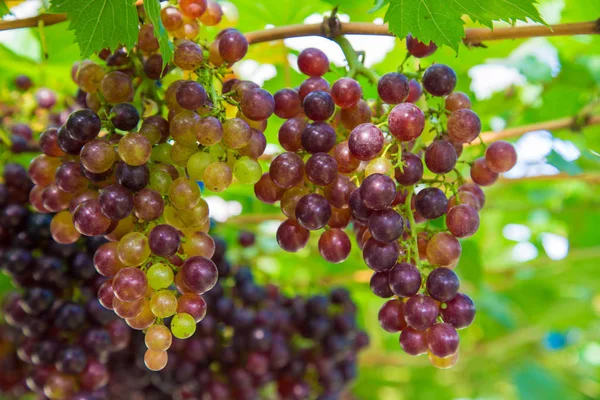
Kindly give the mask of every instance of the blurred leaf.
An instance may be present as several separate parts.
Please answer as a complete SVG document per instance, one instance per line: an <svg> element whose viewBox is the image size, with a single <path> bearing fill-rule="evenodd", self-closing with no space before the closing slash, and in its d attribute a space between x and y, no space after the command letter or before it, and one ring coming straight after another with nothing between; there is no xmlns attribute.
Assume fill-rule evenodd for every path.
<svg viewBox="0 0 600 400"><path fill-rule="evenodd" d="M477 286L479 286L481 282L483 274L483 267L481 253L478 244L473 240L466 240L462 242L462 250L459 274L462 278L473 283Z"/></svg>
<svg viewBox="0 0 600 400"><path fill-rule="evenodd" d="M582 398L582 396L573 392L561 382L554 377L544 368L532 361L528 361L516 367L512 373L514 382L517 387L520 399L527 400L534 399L557 400Z"/></svg>
<svg viewBox="0 0 600 400"><path fill-rule="evenodd" d="M369 13L374 13L382 9L391 2L389 1L391 0L376 0L375 3L375 5L369 11Z"/></svg>
<svg viewBox="0 0 600 400"><path fill-rule="evenodd" d="M3 17L11 13L8 7L5 2L5 0L0 0L0 17Z"/></svg>
<svg viewBox="0 0 600 400"><path fill-rule="evenodd" d="M554 166L562 172L564 172L570 175L574 175L581 174L583 170L574 162L565 160L560 154L553 150L552 150L548 156L546 157L546 161L550 164Z"/></svg>
<svg viewBox="0 0 600 400"><path fill-rule="evenodd" d="M168 34L162 23L160 16L160 4L158 0L144 0L144 8L154 27L154 35L158 40L163 61L163 68L172 60L174 52L173 44L169 38Z"/></svg>
<svg viewBox="0 0 600 400"><path fill-rule="evenodd" d="M85 1L75 0L52 0L49 11L56 13L67 13L70 29L75 30L75 37L80 49L81 58L87 58L95 52L98 52L105 48L116 49L120 44L132 49L136 42L138 29L138 19L137 10L134 4L134 0L89 0Z"/></svg>

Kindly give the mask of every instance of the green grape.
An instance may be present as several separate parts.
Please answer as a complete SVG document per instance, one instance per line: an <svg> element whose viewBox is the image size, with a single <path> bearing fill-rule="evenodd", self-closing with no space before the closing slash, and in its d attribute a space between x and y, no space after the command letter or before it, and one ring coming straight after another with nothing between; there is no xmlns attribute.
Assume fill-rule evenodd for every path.
<svg viewBox="0 0 600 400"><path fill-rule="evenodd" d="M178 211L178 216L185 226L189 228L194 228L199 227L203 225L208 221L209 211L208 204L205 200L201 198L196 206L191 209L183 209Z"/></svg>
<svg viewBox="0 0 600 400"><path fill-rule="evenodd" d="M161 318L166 318L171 316L176 313L177 307L177 299L173 293L167 290L163 290L157 292L152 295L150 302L150 306L153 313L156 317Z"/></svg>
<svg viewBox="0 0 600 400"><path fill-rule="evenodd" d="M74 243L80 238L80 234L74 226L72 217L69 211L63 211L54 215L51 221L50 225L50 229L53 239L57 242L63 244L69 244Z"/></svg>
<svg viewBox="0 0 600 400"><path fill-rule="evenodd" d="M182 219L180 215L178 210L171 206L166 206L163 212L163 216L166 223L180 230L185 229L186 225Z"/></svg>
<svg viewBox="0 0 600 400"><path fill-rule="evenodd" d="M152 161L159 162L167 164L171 164L172 160L170 154L172 145L168 143L162 143L157 145L152 149L152 153L151 157Z"/></svg>
<svg viewBox="0 0 600 400"><path fill-rule="evenodd" d="M193 111L185 110L175 115L171 121L170 126L170 133L174 140L177 142L187 146L194 146L196 143L196 134L201 128L201 117Z"/></svg>
<svg viewBox="0 0 600 400"><path fill-rule="evenodd" d="M96 93L99 89L103 78L104 78L105 72L103 68L97 64L90 62L84 62L80 67L77 73L77 82L78 86L86 92L92 94Z"/></svg>
<svg viewBox="0 0 600 400"><path fill-rule="evenodd" d="M209 154L210 154L217 159L219 159L223 158L226 154L226 150L222 144L218 143L209 147Z"/></svg>
<svg viewBox="0 0 600 400"><path fill-rule="evenodd" d="M217 161L217 159L212 155L208 153L202 152L197 152L190 157L187 163L187 173L189 174L190 178L196 181L201 181L203 178L203 173L207 166Z"/></svg>
<svg viewBox="0 0 600 400"><path fill-rule="evenodd" d="M369 176L373 174L380 174L387 175L392 171L393 167L391 162L388 158L379 157L370 161L367 165L365 169L365 177Z"/></svg>
<svg viewBox="0 0 600 400"><path fill-rule="evenodd" d="M113 145L103 140L92 140L84 145L80 153L80 160L85 169L93 173L102 173L108 171L112 166L116 157Z"/></svg>
<svg viewBox="0 0 600 400"><path fill-rule="evenodd" d="M138 266L144 263L150 255L151 251L146 236L139 232L130 232L123 237L118 243L117 250L120 261L127 266L132 267Z"/></svg>
<svg viewBox="0 0 600 400"><path fill-rule="evenodd" d="M232 182L233 177L231 169L227 163L223 162L217 162L208 166L205 170L203 175L203 179L204 183L209 190L216 192L220 192L226 190Z"/></svg>
<svg viewBox="0 0 600 400"><path fill-rule="evenodd" d="M119 141L117 149L119 155L124 162L133 166L139 166L145 164L150 158L152 151L152 147L149 140L144 136L138 133L129 133Z"/></svg>
<svg viewBox="0 0 600 400"><path fill-rule="evenodd" d="M172 335L170 331L166 326L162 325L152 325L147 331L145 337L145 343L148 349L159 351L165 351L169 349L172 343Z"/></svg>
<svg viewBox="0 0 600 400"><path fill-rule="evenodd" d="M178 178L169 186L169 198L172 204L179 210L192 208L199 202L201 194L200 193L200 189L197 183L187 178Z"/></svg>
<svg viewBox="0 0 600 400"><path fill-rule="evenodd" d="M151 287L156 290L168 288L172 284L174 279L174 275L172 270L169 266L162 263L156 263L149 268L147 272L147 276L148 282Z"/></svg>
<svg viewBox="0 0 600 400"><path fill-rule="evenodd" d="M175 142L171 149L170 154L173 164L174 162L177 166L181 166L185 167L190 157L198 151L197 145L187 146L178 142Z"/></svg>
<svg viewBox="0 0 600 400"><path fill-rule="evenodd" d="M258 162L248 157L242 157L235 163L234 168L234 174L237 179L242 183L247 184L253 184L257 182L261 178L262 174L262 168Z"/></svg>
<svg viewBox="0 0 600 400"><path fill-rule="evenodd" d="M190 314L184 313L178 313L172 318L171 325L171 331L175 337L181 339L185 339L191 337L194 333L196 329L196 323L194 319Z"/></svg>
<svg viewBox="0 0 600 400"><path fill-rule="evenodd" d="M223 141L227 146L232 148L237 149L241 148L247 145L250 140L252 133L250 126L246 122L240 118L232 118L223 123Z"/></svg>
<svg viewBox="0 0 600 400"><path fill-rule="evenodd" d="M155 190L161 194L161 195L165 195L168 191L169 186L172 182L172 178L167 172L159 170L151 174L149 182L149 188Z"/></svg>
<svg viewBox="0 0 600 400"><path fill-rule="evenodd" d="M104 75L100 87L100 91L107 102L113 104L127 102L132 98L134 93L132 80L126 73L119 71L113 71Z"/></svg>

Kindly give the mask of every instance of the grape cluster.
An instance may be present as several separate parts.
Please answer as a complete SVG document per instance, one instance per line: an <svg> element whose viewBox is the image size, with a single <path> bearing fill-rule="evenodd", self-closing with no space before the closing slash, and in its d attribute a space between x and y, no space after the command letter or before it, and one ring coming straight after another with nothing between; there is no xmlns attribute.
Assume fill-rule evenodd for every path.
<svg viewBox="0 0 600 400"><path fill-rule="evenodd" d="M161 10L162 23L175 39L174 63L164 70L154 29L148 22L142 23L136 47L129 54L122 49L100 53L106 65L85 61L73 67L72 78L85 94L85 108L72 112L62 126L45 130L39 139L42 153L29 165L29 175L35 184L29 200L36 211L55 213L51 226L52 236L58 243L75 243L82 236L102 236L109 240L96 251L92 262L99 274L110 279L99 288L98 294L101 304L123 318L133 329L146 330L146 366L155 371L166 366L171 335L181 339L192 336L199 321L204 317L205 301L201 296L216 284L219 270L210 259L214 251L214 240L207 234L210 223L208 205L201 195L201 185L214 192L224 191L235 178L242 183L255 184L263 173L257 159L264 152L266 119L273 113L274 101L271 95L249 81L230 81L221 87L220 81L246 53L249 43L239 31L231 28L221 31L208 49L196 43L198 19L206 25L215 25L221 17L220 6L214 2L180 0L177 7L169 6ZM174 74L184 72L187 78L173 81L162 95L161 78L168 69ZM139 101L156 107L149 114L138 110ZM209 50L211 58L204 60L204 50ZM227 117L237 110L237 117Z"/></svg>
<svg viewBox="0 0 600 400"><path fill-rule="evenodd" d="M112 399L141 398L150 391L173 395L165 398L250 399L265 398L265 393L275 389L280 399L336 399L356 374L356 353L368 344L368 337L356 327L355 306L344 289L333 289L329 294L309 297L286 297L274 284L263 286L256 282L249 266L231 266L226 257L226 246L222 240L216 238L216 250L212 259L219 268L219 283L205 295L209 306L207 314L192 337L184 341L174 338L169 351L169 363L152 382L127 379L111 381L108 390ZM142 354L139 348L131 360L140 359ZM127 366L116 367L116 377L121 368L125 373ZM269 398L277 397L272 393Z"/></svg>
<svg viewBox="0 0 600 400"><path fill-rule="evenodd" d="M92 262L92 255L105 239L89 239L70 244L58 244L52 240L50 230L51 216L29 212L25 205L32 185L27 178L26 170L17 164L6 164L3 175L4 183L0 185L0 192L10 196L0 198L0 270L10 276L13 282L20 290L5 296L2 306L2 313L7 323L19 333L11 339L18 356L26 365L14 369L11 373L23 372L24 380L16 387L22 390L24 381L27 389L51 399L70 399L77 394L93 392L105 386L110 378L106 363L109 353L125 348L129 341L129 328L101 306L96 297L96 291L105 279L97 275ZM6 378L14 379L9 373Z"/></svg>
<svg viewBox="0 0 600 400"><path fill-rule="evenodd" d="M468 326L474 318L475 309L470 297L459 292L459 279L453 271L459 261L462 247L458 239L472 236L479 227L479 213L486 199L480 187L493 184L500 174L511 169L516 164L516 152L511 144L501 141L488 145L484 156L469 162L459 161L470 167L471 184L463 178L458 162L464 145L478 138L481 130L481 123L466 94L456 91L456 73L449 67L438 63L415 73L388 73L377 80L377 100L365 100L359 83L351 77L340 78L331 85L322 77L329 69L329 60L322 51L310 47L298 55L298 69L309 77L296 89L283 89L275 93L275 114L286 120L279 131L279 142L286 151L272 160L269 170L255 186L256 197L267 204L280 201L281 209L288 219L281 224L277 232L277 239L281 248L294 253L306 245L312 231L321 231L318 246L322 258L333 263L343 262L351 251L351 242L345 228L351 224L366 265L374 271L370 284L374 294L383 298L395 297L382 307L378 320L387 332L401 332L400 344L407 353L416 355L428 352L431 362L438 367L451 367L457 360L459 339L456 330ZM437 47L432 43L427 45L409 36L406 44L410 55L420 58L433 54Z"/></svg>

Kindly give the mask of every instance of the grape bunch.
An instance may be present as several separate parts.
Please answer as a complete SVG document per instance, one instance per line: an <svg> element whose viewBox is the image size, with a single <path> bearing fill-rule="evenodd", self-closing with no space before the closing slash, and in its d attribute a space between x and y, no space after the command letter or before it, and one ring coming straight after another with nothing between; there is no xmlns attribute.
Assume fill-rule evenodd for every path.
<svg viewBox="0 0 600 400"><path fill-rule="evenodd" d="M99 288L98 295L101 304L123 318L131 328L146 331L146 366L153 371L166 366L171 336L182 339L192 336L199 321L204 317L205 301L202 296L216 284L219 270L210 259L214 251L214 241L209 235L209 208L201 193L201 186L215 192L224 191L236 178L240 183L255 184L263 173L258 160L267 146L263 131L274 108L274 97L251 82L229 80L227 86L220 83L230 72L231 66L246 54L248 42L238 30L228 28L220 32L210 46L197 44L198 17L205 25L217 24L221 14L219 5L214 2L181 0L177 7L168 6L161 11L162 22L173 37L175 48L173 64L164 69L153 27L147 22L141 23L137 46L128 53L123 49L101 52L105 66L88 60L72 67L72 78L85 94L85 107L71 113L62 126L45 130L39 140L42 152L29 165L29 175L35 184L30 195L31 205L40 213L55 213L51 225L52 236L59 244L75 243L81 235L109 239L94 254L93 263L98 273L110 279ZM162 79L168 70L173 77L184 73L186 79L173 80L163 92ZM211 54L208 60L203 59L205 50Z"/></svg>
<svg viewBox="0 0 600 400"><path fill-rule="evenodd" d="M105 363L110 353L125 348L129 341L129 329L125 323L103 308L96 297L96 291L105 279L96 274L92 261L93 253L104 240L92 238L71 244L60 244L53 241L50 234L51 215L29 212L25 204L32 186L23 167L15 164L6 164L3 175L4 183L0 185L0 192L7 195L0 198L0 270L9 275L20 291L8 294L2 301L2 314L9 325L18 333L11 339L19 358L25 365L15 369L13 373L22 372L23 378L16 388L23 390L25 385L28 390L50 399L70 399L77 394L92 393L106 386L110 375Z"/></svg>
<svg viewBox="0 0 600 400"><path fill-rule="evenodd" d="M365 263L373 272L370 284L373 293L382 298L394 298L385 303L379 314L379 322L387 332L401 332L400 345L410 355L428 353L432 364L441 368L453 366L458 357L458 330L470 325L476 311L471 299L459 291L459 280L453 269L457 266L461 252L460 238L471 237L479 227L479 213L486 199L481 187L493 184L500 174L511 169L516 164L516 152L511 144L503 141L494 142L485 148L485 155L472 161L458 161L464 146L478 138L481 131L481 122L465 93L455 91L456 74L448 65L435 64L414 73L387 73L376 80L378 99L364 99L361 85L352 77L340 77L332 85L322 76L329 71L329 60L324 52L310 47L298 55L298 69L309 77L296 89L283 89L275 93L275 114L285 120L279 131L279 141L285 152L272 159L269 170L255 186L256 196L265 203L279 202L282 211L288 219L281 224L276 235L281 248L292 253L306 246L312 231L319 231L318 249L325 260L334 263L343 262L350 254L351 242L346 229L350 223ZM410 55L419 58L433 54L436 49L434 43L424 44L409 36L406 44ZM462 166L470 167L471 183L464 179Z"/></svg>
<svg viewBox="0 0 600 400"><path fill-rule="evenodd" d="M356 308L345 289L332 289L328 295L287 297L272 283L264 286L255 281L250 267L244 266L232 266L227 260L225 242L217 237L215 254L212 259L219 268L219 283L205 295L209 306L206 317L198 324L198 329L190 339L184 341L174 338L169 349L169 363L150 384L126 378L127 364L116 368L116 379L111 381L108 387L110 398L117 399L148 395L148 391L157 391L167 398L247 399L274 398L274 389L280 399L336 399L356 374L356 353L368 344L368 337L356 327L355 312ZM143 346L137 346L137 355L125 355L139 360L143 353ZM123 375L124 379L119 382L118 375Z"/></svg>

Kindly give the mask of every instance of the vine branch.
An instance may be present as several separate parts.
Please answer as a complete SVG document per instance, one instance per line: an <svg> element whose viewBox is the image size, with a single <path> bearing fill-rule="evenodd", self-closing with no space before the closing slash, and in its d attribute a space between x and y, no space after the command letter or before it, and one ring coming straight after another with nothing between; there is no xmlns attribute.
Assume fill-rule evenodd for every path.
<svg viewBox="0 0 600 400"><path fill-rule="evenodd" d="M550 36L564 36L586 34L600 34L600 19L595 21L545 26L539 25L531 25L511 27L500 27L493 30L486 28L466 28L464 43L470 45L478 45L483 41ZM387 24L380 24L357 22L349 22L347 23L340 23L338 28L333 32L325 28L323 24L299 24L278 27L246 33L246 37L251 44L296 37L311 36L315 35L329 38L333 38L338 35L355 34L370 35L393 36Z"/></svg>

